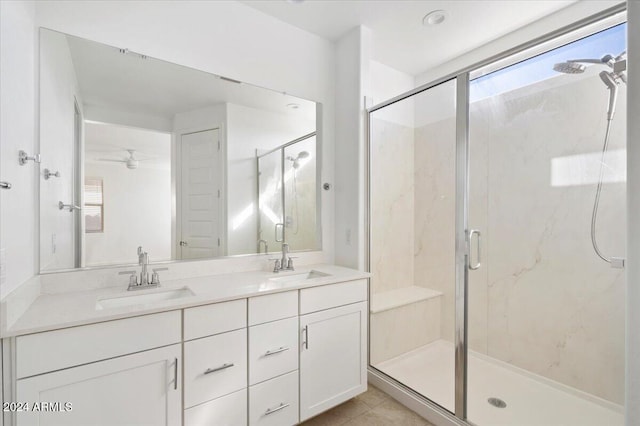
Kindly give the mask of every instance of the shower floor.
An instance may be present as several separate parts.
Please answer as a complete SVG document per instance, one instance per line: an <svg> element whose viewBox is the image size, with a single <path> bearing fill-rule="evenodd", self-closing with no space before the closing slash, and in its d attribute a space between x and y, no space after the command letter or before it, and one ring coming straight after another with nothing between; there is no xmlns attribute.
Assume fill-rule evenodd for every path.
<svg viewBox="0 0 640 426"><path fill-rule="evenodd" d="M480 426L534 426L575 425L612 426L623 425L624 421L621 407L557 383L541 378L537 379L530 374L494 360L486 359L482 356L470 353L468 375L468 420ZM443 340L439 340L374 366L385 373L451 411L454 406L454 348L451 343ZM507 404L505 408L496 408L486 401L492 397L499 398Z"/></svg>

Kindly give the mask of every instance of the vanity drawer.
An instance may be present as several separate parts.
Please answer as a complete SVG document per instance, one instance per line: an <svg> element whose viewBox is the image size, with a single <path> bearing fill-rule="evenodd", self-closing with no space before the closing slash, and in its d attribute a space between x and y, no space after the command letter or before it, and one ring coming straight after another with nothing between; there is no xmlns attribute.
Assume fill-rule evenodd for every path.
<svg viewBox="0 0 640 426"><path fill-rule="evenodd" d="M185 410L184 415L184 426L235 426L247 424L247 388Z"/></svg>
<svg viewBox="0 0 640 426"><path fill-rule="evenodd" d="M184 340L189 340L235 330L246 327L247 315L246 299L239 300L189 308L184 310Z"/></svg>
<svg viewBox="0 0 640 426"><path fill-rule="evenodd" d="M180 310L161 313L74 327L16 337L17 378L21 378L106 359L181 342L181 325Z"/></svg>
<svg viewBox="0 0 640 426"><path fill-rule="evenodd" d="M298 423L298 370L287 374L267 381L249 388L249 425L274 426L283 426L294 425Z"/></svg>
<svg viewBox="0 0 640 426"><path fill-rule="evenodd" d="M294 317L260 325L249 328L249 384L253 385L288 372L298 369L298 318Z"/></svg>
<svg viewBox="0 0 640 426"><path fill-rule="evenodd" d="M286 318L298 315L298 291L289 291L285 292L249 298L249 326Z"/></svg>
<svg viewBox="0 0 640 426"><path fill-rule="evenodd" d="M185 409L247 387L247 333L246 328L205 338L184 342L184 397Z"/></svg>
<svg viewBox="0 0 640 426"><path fill-rule="evenodd" d="M367 279L358 280L327 285L300 290L300 314L305 314L335 307L367 300Z"/></svg>

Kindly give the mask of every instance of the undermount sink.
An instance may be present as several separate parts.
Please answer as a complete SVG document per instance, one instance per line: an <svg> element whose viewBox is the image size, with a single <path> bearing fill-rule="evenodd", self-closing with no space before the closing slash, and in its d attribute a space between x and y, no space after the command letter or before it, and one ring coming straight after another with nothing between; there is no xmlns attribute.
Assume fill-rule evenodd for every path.
<svg viewBox="0 0 640 426"><path fill-rule="evenodd" d="M180 288L182 289L177 289L151 293L137 293L133 295L122 296L98 300L96 304L96 310L137 305L146 305L152 303L187 297L195 295L189 288ZM146 290L138 290L142 292Z"/></svg>
<svg viewBox="0 0 640 426"><path fill-rule="evenodd" d="M281 282L289 282L302 281L316 278L325 277L329 276L330 274L314 270L311 271L275 277L269 279L270 281Z"/></svg>

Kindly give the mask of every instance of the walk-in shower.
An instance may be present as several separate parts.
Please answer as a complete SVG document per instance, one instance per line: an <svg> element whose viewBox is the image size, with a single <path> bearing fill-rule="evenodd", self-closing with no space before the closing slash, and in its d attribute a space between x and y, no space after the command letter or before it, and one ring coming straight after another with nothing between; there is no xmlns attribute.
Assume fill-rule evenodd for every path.
<svg viewBox="0 0 640 426"><path fill-rule="evenodd" d="M622 425L623 421L624 377L624 254L626 227L626 25L618 10L601 17L502 57L443 79L369 109L369 135L369 269L371 273L369 373L373 383L403 392L410 404L419 401L442 418L453 416L480 426ZM607 263L601 261L593 254L594 249Z"/></svg>

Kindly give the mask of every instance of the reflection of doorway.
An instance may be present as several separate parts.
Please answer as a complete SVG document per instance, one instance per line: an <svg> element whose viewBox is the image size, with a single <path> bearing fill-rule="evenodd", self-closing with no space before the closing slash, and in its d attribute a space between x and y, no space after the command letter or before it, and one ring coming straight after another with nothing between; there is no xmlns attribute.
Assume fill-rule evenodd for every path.
<svg viewBox="0 0 640 426"><path fill-rule="evenodd" d="M215 257L225 254L220 233L221 213L221 189L219 129L212 129L180 135L178 150L180 156L178 164L177 183L179 197L177 205L177 244L176 251L178 259L194 259Z"/></svg>

